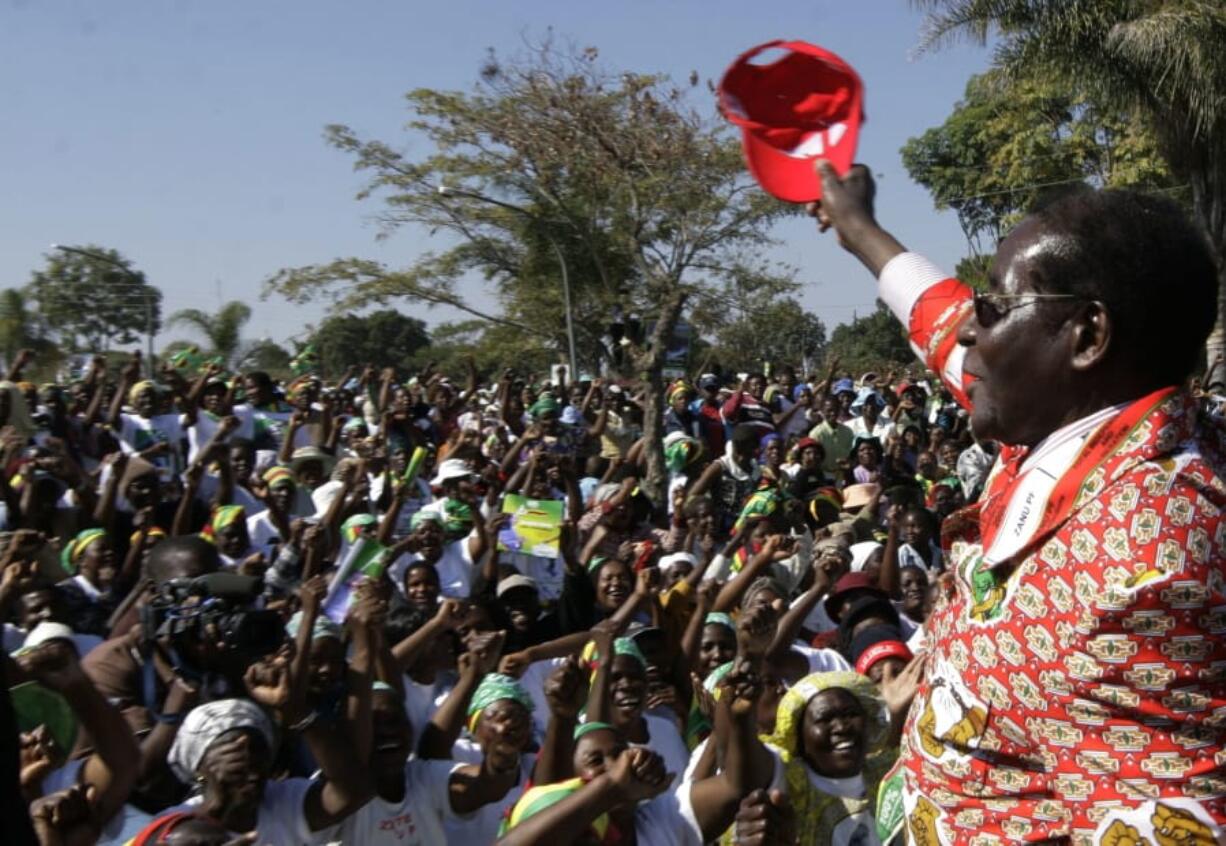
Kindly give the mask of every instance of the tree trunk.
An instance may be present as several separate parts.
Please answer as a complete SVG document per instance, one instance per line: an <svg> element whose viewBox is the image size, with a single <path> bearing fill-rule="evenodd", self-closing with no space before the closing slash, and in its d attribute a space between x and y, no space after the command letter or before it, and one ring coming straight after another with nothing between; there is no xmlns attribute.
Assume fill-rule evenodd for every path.
<svg viewBox="0 0 1226 846"><path fill-rule="evenodd" d="M1218 303L1216 324L1206 343L1206 361L1211 371L1205 374L1206 387L1215 382L1226 382L1226 266L1226 140L1215 140L1205 144L1192 144L1186 158L1189 181L1192 191L1192 207L1194 216L1208 238L1217 263L1218 277Z"/></svg>
<svg viewBox="0 0 1226 846"><path fill-rule="evenodd" d="M645 442L646 475L641 486L657 510L667 511L667 497L668 475L664 460L663 443L664 384L662 371L669 340L680 316L686 293L677 290L670 296L661 309L646 349L634 356L634 364L646 386L644 401L643 435Z"/></svg>

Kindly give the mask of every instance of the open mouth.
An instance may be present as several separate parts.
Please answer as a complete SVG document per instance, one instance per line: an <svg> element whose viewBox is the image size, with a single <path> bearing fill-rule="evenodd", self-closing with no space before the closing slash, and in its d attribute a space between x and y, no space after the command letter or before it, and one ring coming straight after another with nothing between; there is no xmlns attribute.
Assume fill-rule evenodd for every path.
<svg viewBox="0 0 1226 846"><path fill-rule="evenodd" d="M832 751L841 755L846 755L858 752L860 748L860 742L858 738L848 738L834 739L831 746Z"/></svg>
<svg viewBox="0 0 1226 846"><path fill-rule="evenodd" d="M398 740L390 740L377 744L374 751L381 753L388 754L401 751L405 748L405 744Z"/></svg>
<svg viewBox="0 0 1226 846"><path fill-rule="evenodd" d="M609 599L620 604L622 602L627 598L628 592L624 589L619 587L610 589L607 592Z"/></svg>
<svg viewBox="0 0 1226 846"><path fill-rule="evenodd" d="M614 705L621 710L630 711L638 709L642 704L642 697L637 694L631 693L623 693L621 694L614 694L612 698Z"/></svg>

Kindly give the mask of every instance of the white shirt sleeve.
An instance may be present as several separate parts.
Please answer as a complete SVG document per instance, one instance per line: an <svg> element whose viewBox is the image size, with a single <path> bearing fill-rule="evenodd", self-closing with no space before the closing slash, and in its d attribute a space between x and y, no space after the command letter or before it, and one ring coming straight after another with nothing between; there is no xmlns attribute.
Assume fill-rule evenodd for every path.
<svg viewBox="0 0 1226 846"><path fill-rule="evenodd" d="M882 270L879 279L879 295L893 313L906 327L910 325L910 318L913 307L926 290L951 276L921 255L911 252L904 252L891 259Z"/></svg>

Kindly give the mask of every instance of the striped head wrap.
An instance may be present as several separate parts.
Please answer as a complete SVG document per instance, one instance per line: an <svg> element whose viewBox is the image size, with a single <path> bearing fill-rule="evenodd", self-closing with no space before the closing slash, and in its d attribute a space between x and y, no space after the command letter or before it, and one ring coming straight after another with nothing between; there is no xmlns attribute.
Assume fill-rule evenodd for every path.
<svg viewBox="0 0 1226 846"><path fill-rule="evenodd" d="M368 513L360 513L351 516L344 521L341 527L341 533L344 541L350 544L355 543L365 527L375 525L377 521L375 517Z"/></svg>
<svg viewBox="0 0 1226 846"><path fill-rule="evenodd" d="M107 538L107 532L100 528L90 528L82 531L66 544L61 553L61 562L65 571L71 574L77 574L78 564L88 547L97 540Z"/></svg>
<svg viewBox="0 0 1226 846"><path fill-rule="evenodd" d="M510 814L502 821L499 832L500 838L526 820L570 796L583 787L585 782L580 778L576 777L565 781L533 787L526 791L511 810ZM591 825L589 831L602 843L609 832L609 822L607 814L601 814Z"/></svg>
<svg viewBox="0 0 1226 846"><path fill-rule="evenodd" d="M270 490L283 486L296 487L297 484L290 469L280 465L271 467L265 471L262 478Z"/></svg>
<svg viewBox="0 0 1226 846"><path fill-rule="evenodd" d="M486 673L474 693L467 711L468 722L467 727L470 733L474 733L481 716L485 710L496 702L505 699L515 701L531 712L534 708L534 702L516 678L499 673Z"/></svg>
<svg viewBox="0 0 1226 846"><path fill-rule="evenodd" d="M134 384L130 389L128 395L128 405L135 406L138 399L145 391L151 390L157 393L159 389L157 384L151 380L141 380Z"/></svg>
<svg viewBox="0 0 1226 846"><path fill-rule="evenodd" d="M245 508L240 505L223 505L215 508L209 522L200 533L201 537L212 543L216 543L216 536L224 529L240 520L245 519L246 515Z"/></svg>

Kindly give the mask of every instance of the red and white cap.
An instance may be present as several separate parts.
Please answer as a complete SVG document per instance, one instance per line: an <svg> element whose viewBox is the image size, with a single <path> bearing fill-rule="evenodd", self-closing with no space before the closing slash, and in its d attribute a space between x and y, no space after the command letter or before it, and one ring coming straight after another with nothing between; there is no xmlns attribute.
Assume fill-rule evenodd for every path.
<svg viewBox="0 0 1226 846"><path fill-rule="evenodd" d="M854 160L860 126L865 119L863 111L863 83L855 70L837 55L808 42L775 40L754 48L738 57L725 73L719 85L720 107L727 119L741 128L743 145L748 167L763 189L779 199L792 202L805 202L820 199L822 189L813 162L820 157L829 160L840 175L846 174ZM770 64L754 64L753 58L774 47L789 53Z"/></svg>

